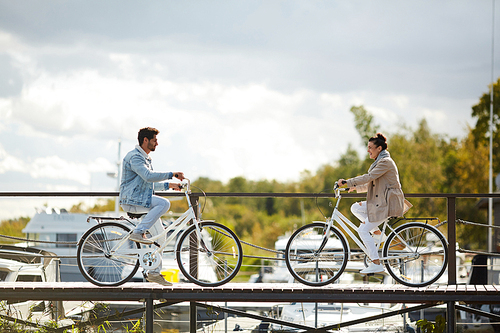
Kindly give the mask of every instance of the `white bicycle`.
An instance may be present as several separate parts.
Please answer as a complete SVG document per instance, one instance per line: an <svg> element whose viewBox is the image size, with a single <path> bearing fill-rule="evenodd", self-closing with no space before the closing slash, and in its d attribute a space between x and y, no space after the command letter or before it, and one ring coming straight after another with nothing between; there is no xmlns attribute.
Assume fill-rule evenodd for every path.
<svg viewBox="0 0 500 333"><path fill-rule="evenodd" d="M154 245L144 245L129 240L129 236L134 228L134 222L124 217L116 218L92 216L88 218L96 220L98 224L90 228L82 237L79 242L77 252L77 263L82 274L90 282L99 286L118 286L130 280L141 266L145 270L151 270L159 267L165 247L176 239L180 232L175 249L175 256L180 270L188 280L202 286L219 286L232 280L236 275L241 267L243 254L241 244L234 232L224 225L211 221L203 221L197 218L190 200L190 182L187 178L183 183L185 196L189 206L187 210L174 222L159 234L151 237ZM130 214L129 217L136 218L146 214ZM192 224L187 226L191 220Z"/></svg>
<svg viewBox="0 0 500 333"><path fill-rule="evenodd" d="M340 192L348 189L338 187L336 182L334 189L336 203L330 218L326 217L326 222L317 221L301 227L292 234L286 246L285 257L286 264L292 276L301 283L312 286L322 286L333 282L341 276L351 255L349 244L341 229L348 234L365 255L365 265L368 260L367 250L364 244L350 229L357 230L357 226L344 216L338 209L341 198ZM440 231L428 223L438 218L398 218L386 220L382 225L382 234L376 241L377 249L384 243L380 259L391 276L398 282L406 286L419 287L431 284L438 280L445 271L448 261L448 248L446 239ZM387 238L384 242L383 236L387 233ZM335 226L336 221L339 227Z"/></svg>

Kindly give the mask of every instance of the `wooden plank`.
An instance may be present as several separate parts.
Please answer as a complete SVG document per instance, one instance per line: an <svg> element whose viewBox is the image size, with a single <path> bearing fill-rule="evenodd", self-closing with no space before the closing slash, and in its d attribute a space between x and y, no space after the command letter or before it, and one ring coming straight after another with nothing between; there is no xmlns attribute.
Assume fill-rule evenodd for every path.
<svg viewBox="0 0 500 333"><path fill-rule="evenodd" d="M496 292L498 291L497 288L493 287L495 286L489 285L485 285L487 286L484 286L488 292Z"/></svg>
<svg viewBox="0 0 500 333"><path fill-rule="evenodd" d="M150 283L128 283L118 287L97 287L89 283L79 283L0 283L0 293L4 300L24 298L36 300L87 300L106 301L121 300L134 301L151 298L156 299L167 299L171 301L204 301L251 302L255 301L264 302L291 302L296 301L309 302L313 301L324 302L330 302L417 303L453 302L500 303L500 298L498 294L500 286L433 286L418 288L407 287L402 285L369 285L363 284L341 285L331 285L323 287L312 287L299 285L281 284L229 284L214 288L202 287L191 284L180 283L168 287Z"/></svg>
<svg viewBox="0 0 500 333"><path fill-rule="evenodd" d="M486 292L486 288L482 285L476 285L475 288L476 286L476 291L477 293L481 293Z"/></svg>

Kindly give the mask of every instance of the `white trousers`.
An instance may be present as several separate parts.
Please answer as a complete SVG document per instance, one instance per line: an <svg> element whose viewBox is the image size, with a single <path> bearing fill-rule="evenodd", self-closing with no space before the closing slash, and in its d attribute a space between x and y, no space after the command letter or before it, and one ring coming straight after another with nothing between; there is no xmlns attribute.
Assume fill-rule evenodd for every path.
<svg viewBox="0 0 500 333"><path fill-rule="evenodd" d="M368 255L372 261L379 259L378 253L378 249L376 247L375 241L370 232L374 231L379 230L378 226L384 222L384 220L376 222L370 222L368 218L367 207L366 201L354 203L351 207L351 211L361 222L358 228L358 233L361 239L365 245L368 251Z"/></svg>

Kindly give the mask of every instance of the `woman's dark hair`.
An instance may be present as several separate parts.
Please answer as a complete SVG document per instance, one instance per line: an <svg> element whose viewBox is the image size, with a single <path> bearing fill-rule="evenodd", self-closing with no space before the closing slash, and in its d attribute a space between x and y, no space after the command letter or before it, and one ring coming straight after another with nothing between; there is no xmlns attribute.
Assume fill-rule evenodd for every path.
<svg viewBox="0 0 500 333"><path fill-rule="evenodd" d="M370 138L369 141L369 142L373 142L377 148L378 147L381 146L383 151L384 150L387 149L387 140L385 136L381 133L377 133L376 136Z"/></svg>
<svg viewBox="0 0 500 333"><path fill-rule="evenodd" d="M159 130L158 130L155 128L150 127L146 127L139 130L138 137L139 145L141 146L144 140L144 138L148 138L148 140L152 140L155 135L159 134Z"/></svg>

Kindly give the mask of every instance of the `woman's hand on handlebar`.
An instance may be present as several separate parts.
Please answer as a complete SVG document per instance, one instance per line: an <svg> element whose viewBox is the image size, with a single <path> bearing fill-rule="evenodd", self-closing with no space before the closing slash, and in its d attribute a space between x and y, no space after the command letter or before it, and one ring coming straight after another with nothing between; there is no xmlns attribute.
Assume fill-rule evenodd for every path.
<svg viewBox="0 0 500 333"><path fill-rule="evenodd" d="M340 179L337 181L338 187L342 187L343 185L347 184L347 181L344 179ZM356 187L351 187L347 189L348 193L350 193L356 190Z"/></svg>

